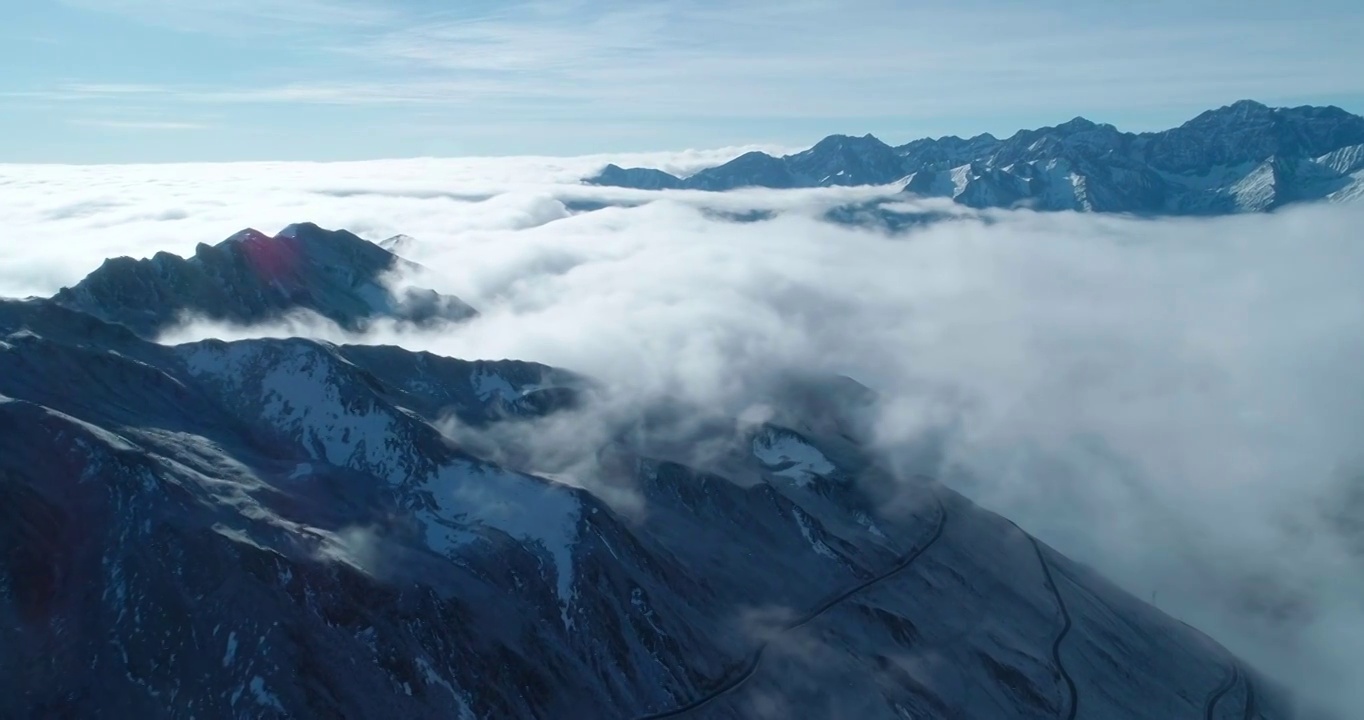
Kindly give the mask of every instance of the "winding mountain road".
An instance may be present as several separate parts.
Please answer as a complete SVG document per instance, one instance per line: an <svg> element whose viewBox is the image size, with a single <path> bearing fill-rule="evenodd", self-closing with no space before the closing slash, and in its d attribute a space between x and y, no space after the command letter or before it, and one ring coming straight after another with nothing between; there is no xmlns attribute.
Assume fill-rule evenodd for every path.
<svg viewBox="0 0 1364 720"><path fill-rule="evenodd" d="M1209 695L1205 704L1204 714L1205 720L1213 720L1217 706L1230 690L1234 688L1240 676L1240 670L1236 664L1232 662L1231 671L1225 681ZM1246 706L1247 713L1250 707L1248 694ZM1249 688L1247 684L1247 691L1249 694Z"/></svg>
<svg viewBox="0 0 1364 720"><path fill-rule="evenodd" d="M1035 538L1019 528L1031 542L1043 570L1047 585L1052 592L1063 619L1063 626L1053 642L1052 649L1053 663L1067 686L1068 696L1068 709L1064 720L1075 720L1078 712L1078 692L1075 682L1063 664L1060 653L1060 646L1072 628L1072 620L1065 603L1054 580L1051 570L1039 543Z"/></svg>
<svg viewBox="0 0 1364 720"><path fill-rule="evenodd" d="M1213 720L1218 707L1225 698L1236 685L1238 681L1244 686L1244 695L1242 713L1242 720L1252 720L1258 716L1255 689L1250 677L1240 668L1239 663L1233 662L1231 666L1231 672L1227 680L1210 694L1205 705L1204 716L1205 720Z"/></svg>
<svg viewBox="0 0 1364 720"><path fill-rule="evenodd" d="M1252 720L1258 716L1256 700L1255 689L1250 677L1246 677L1243 673L1242 678L1246 689L1243 713L1243 720Z"/></svg>
<svg viewBox="0 0 1364 720"><path fill-rule="evenodd" d="M789 622L780 629L780 633L786 633L802 627L853 596L905 570L942 537L946 523L946 510L940 498L935 497L938 508L938 517L935 529L925 542L902 556L887 570L823 602L800 617ZM635 720L658 720L664 718L679 717L701 708L741 687L756 673L770 641L763 641L736 674L716 689L704 696L672 710L640 716Z"/></svg>

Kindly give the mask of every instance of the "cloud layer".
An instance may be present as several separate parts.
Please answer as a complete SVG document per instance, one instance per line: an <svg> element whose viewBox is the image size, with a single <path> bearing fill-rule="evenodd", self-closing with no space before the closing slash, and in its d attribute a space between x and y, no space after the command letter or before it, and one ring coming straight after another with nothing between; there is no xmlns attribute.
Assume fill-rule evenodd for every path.
<svg viewBox="0 0 1364 720"><path fill-rule="evenodd" d="M295 220L347 228L376 240L402 232L417 238L408 256L433 270L420 281L464 298L484 314L460 330L426 335L389 327L368 338L461 357L535 360L583 372L639 395L670 394L738 415L769 379L794 371L844 373L883 393L876 435L887 456L908 471L934 472L1080 561L1090 562L1136 594L1212 633L1239 654L1313 696L1354 701L1364 665L1364 489L1364 289L1356 277L1364 262L1361 206L1307 206L1276 214L1206 220L1144 220L1088 215L954 209L957 218L895 236L823 222L821 209L885 192L875 189L654 194L571 185L605 158L99 167L0 167L0 205L12 240L0 247L0 295L48 294L117 254L186 253L248 225L272 232ZM735 152L611 159L685 172ZM738 224L721 214L761 208L776 211L771 220ZM940 439L932 463L906 451L930 435ZM588 202L643 204L574 213ZM338 331L308 325L307 332L345 339Z"/></svg>

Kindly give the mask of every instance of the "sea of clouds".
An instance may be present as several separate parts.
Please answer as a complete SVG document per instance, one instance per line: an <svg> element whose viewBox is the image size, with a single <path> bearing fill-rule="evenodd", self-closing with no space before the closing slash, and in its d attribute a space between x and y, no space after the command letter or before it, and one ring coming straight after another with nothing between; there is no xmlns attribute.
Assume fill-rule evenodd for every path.
<svg viewBox="0 0 1364 720"><path fill-rule="evenodd" d="M941 439L941 458L930 471L1146 600L1212 634L1239 654L1307 694L1335 703L1364 703L1364 459L1364 242L1364 206L1308 205L1270 214L1209 219L1145 219L1072 213L964 209L942 200L906 201L911 208L951 216L898 234L828 222L825 210L894 193L894 188L662 193L584 186L577 181L610 161L685 173L730 158L745 148L644 156L74 167L0 165L0 296L46 295L75 282L109 256L190 252L249 226L271 233L300 220L349 230L376 241L402 232L416 239L403 251L430 271L413 281L459 296L483 313L473 323L432 333L383 326L361 339L308 320L267 328L184 327L166 341L298 332L339 341L383 341L465 358L516 358L563 366L644 395L667 394L739 414L766 380L790 372L844 373L881 393L875 436L890 463L927 434ZM727 213L770 210L770 219L739 223Z"/></svg>

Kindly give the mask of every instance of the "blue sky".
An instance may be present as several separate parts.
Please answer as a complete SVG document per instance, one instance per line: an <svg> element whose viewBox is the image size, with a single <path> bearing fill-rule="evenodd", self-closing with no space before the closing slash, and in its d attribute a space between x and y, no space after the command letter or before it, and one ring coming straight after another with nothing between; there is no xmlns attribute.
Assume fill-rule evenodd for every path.
<svg viewBox="0 0 1364 720"><path fill-rule="evenodd" d="M1116 2L959 0L951 3L897 0L677 0L520 2L389 0L7 0L0 44L0 162L142 162L534 154L562 155L770 143L804 146L832 132L872 133L895 144L926 135L1008 133L1081 115L1137 131L1175 125L1202 110L1249 97L1273 104L1332 104L1364 112L1363 2L1334 0L1305 3L1207 0Z"/></svg>

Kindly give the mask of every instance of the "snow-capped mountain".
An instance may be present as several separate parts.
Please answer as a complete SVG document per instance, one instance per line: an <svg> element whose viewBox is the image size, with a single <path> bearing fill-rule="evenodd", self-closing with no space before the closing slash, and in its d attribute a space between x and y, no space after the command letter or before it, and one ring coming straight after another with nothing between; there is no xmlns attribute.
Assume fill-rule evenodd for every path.
<svg viewBox="0 0 1364 720"><path fill-rule="evenodd" d="M586 183L652 189L726 190L752 186L776 188L901 184L906 194L948 198L973 208L1029 206L1036 209L1159 214L1216 214L1269 210L1293 202L1324 199L1341 200L1364 196L1364 118L1335 107L1272 108L1247 100L1204 113L1172 130L1135 134L1080 118L1055 126L1021 131L1003 141L987 134L965 139L953 136L918 140L894 148L873 137L829 136L806 151L778 158L755 152L684 178L649 169L624 169L610 164Z"/></svg>
<svg viewBox="0 0 1364 720"><path fill-rule="evenodd" d="M149 290L105 296L0 302L0 689L0 717L455 718L859 717L864 718L1292 718L1288 695L1205 636L1127 594L999 517L927 478L896 476L863 448L858 417L875 393L846 378L795 378L772 393L773 418L755 426L676 402L641 408L595 445L562 448L578 461L556 464L537 451L554 422L573 427L612 388L564 370L526 362L457 360L393 347L339 346L299 339L159 345L144 337L161 322L135 301ZM319 314L344 318L364 303L371 286L300 273L289 276ZM200 260L195 279L219 288L257 287L240 274L272 270ZM113 262L85 287L139 289L149 284L147 265ZM298 246L288 233L247 239L268 255ZM362 255L348 234L316 235ZM238 304L223 316L254 317L255 309ZM588 488L608 487L634 499L627 503Z"/></svg>

